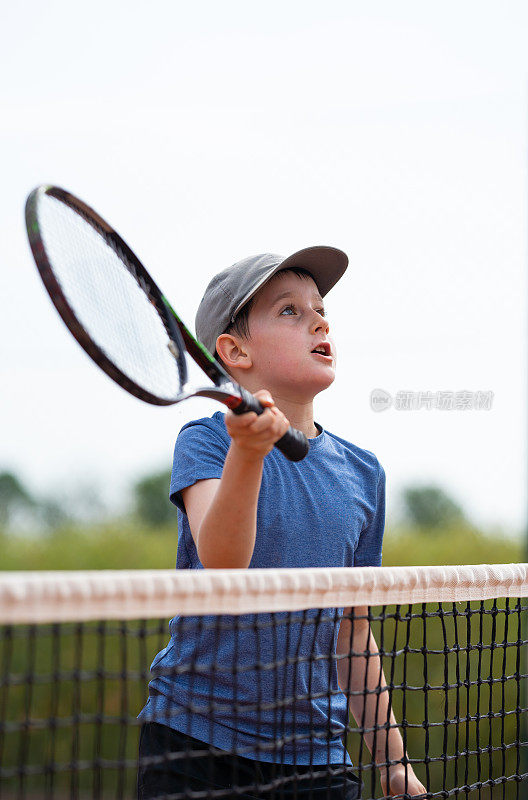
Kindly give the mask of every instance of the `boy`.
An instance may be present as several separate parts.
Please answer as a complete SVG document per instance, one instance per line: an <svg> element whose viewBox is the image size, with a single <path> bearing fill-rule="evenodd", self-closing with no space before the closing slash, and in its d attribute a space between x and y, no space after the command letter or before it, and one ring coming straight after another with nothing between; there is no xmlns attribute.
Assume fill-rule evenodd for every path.
<svg viewBox="0 0 528 800"><path fill-rule="evenodd" d="M237 381L254 394L267 409L262 415L219 412L183 426L176 443L170 497L178 508L177 568L334 567L380 564L384 521L385 475L375 456L321 428L313 419L313 397L330 386L335 379L336 351L322 301L349 265L346 254L331 247L311 247L285 258L269 254L247 258L217 275L207 287L196 317L197 336ZM388 719L388 693L361 695L364 688L374 690L380 682L380 662L367 619L347 619L350 609L345 609L339 625L320 624L310 646L322 653L369 652L369 657L337 660L332 670L320 665L308 677L301 662L297 678L309 681L311 696L298 703L293 730L286 730L280 757L272 751L275 730L265 710L256 722L252 711L229 714L229 698L238 696L252 700L254 676L250 671L237 673L235 694L226 670L219 676L198 676L191 685L178 666L200 662L214 645L218 662L254 660L252 633L238 633L236 647L228 631L214 643L192 618L183 636L175 620L171 620L171 642L153 661L149 699L142 713L141 758L205 750L204 742L227 753L234 738L244 745L244 756L207 759L207 755L139 767L138 788L140 800L182 792L185 785L194 791L223 790L228 798L235 768L238 784L270 783L277 774L277 760L282 778L297 773L296 787L283 783L276 796L307 798L359 798L360 783L348 768L323 781L312 776L317 765L351 766L342 741L349 709L366 729L381 725ZM364 735L368 747L375 746L376 762L399 761L405 756L399 729L393 727ZM400 763L380 771L385 794L426 793L410 767ZM273 446L292 424L310 439L310 450L303 462L291 463ZM220 711L199 713L208 678ZM280 649L289 656L284 632L278 631ZM309 733L315 729L328 731L326 739ZM327 691L326 706L313 698ZM253 790L238 797L262 797ZM355 609L355 616L366 616L366 609ZM192 702L194 714L183 713Z"/></svg>

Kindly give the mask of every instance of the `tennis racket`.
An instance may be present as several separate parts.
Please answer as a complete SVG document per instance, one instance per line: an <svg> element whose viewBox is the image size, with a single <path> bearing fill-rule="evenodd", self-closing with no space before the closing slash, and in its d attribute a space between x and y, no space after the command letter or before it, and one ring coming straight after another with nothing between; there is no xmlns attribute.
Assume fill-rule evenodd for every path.
<svg viewBox="0 0 528 800"><path fill-rule="evenodd" d="M128 392L145 402L157 405L171 405L195 396L207 397L221 402L237 414L253 411L260 415L265 409L246 389L236 383L201 343L192 335L138 258L118 234L90 207L67 191L53 186L40 186L31 192L26 203L26 225L31 248L40 275L56 309L78 343L103 371ZM275 446L290 460L299 461L307 454L309 445L303 433L291 428ZM189 386L186 354L190 355L215 386L195 387Z"/></svg>

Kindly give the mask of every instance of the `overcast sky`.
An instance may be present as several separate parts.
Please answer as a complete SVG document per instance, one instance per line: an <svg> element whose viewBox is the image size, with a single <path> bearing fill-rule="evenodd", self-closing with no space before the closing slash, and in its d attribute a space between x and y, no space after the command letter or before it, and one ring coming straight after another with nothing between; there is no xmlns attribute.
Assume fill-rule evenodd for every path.
<svg viewBox="0 0 528 800"><path fill-rule="evenodd" d="M125 487L139 474L169 466L176 434L187 420L212 414L219 406L200 398L166 410L148 406L129 396L96 369L66 331L43 290L30 255L22 219L26 194L40 182L62 185L93 205L127 239L191 327L205 286L213 274L245 256L261 252L289 253L312 244L336 245L349 253L350 268L325 303L338 349L338 378L315 402L317 422L377 455L387 472L387 521L396 517L398 490L410 483L437 482L453 495L477 523L522 529L526 514L526 246L528 7L525 2L306 2L134 2L29 2L3 4L0 21L2 190L0 194L1 271L4 300L0 317L2 425L0 467L17 471L34 490L66 492L93 483L111 500L125 502ZM371 410L371 390L398 392L493 392L491 410Z"/></svg>

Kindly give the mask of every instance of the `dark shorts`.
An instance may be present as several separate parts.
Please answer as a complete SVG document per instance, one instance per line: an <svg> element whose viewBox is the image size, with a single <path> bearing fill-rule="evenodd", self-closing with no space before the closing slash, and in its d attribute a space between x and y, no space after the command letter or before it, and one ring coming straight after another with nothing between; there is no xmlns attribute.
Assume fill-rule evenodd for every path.
<svg viewBox="0 0 528 800"><path fill-rule="evenodd" d="M360 797L360 781L345 765L333 765L335 769L339 768L339 775L328 775L323 765L314 767L264 762L229 754L218 756L203 755L170 759L162 758L156 763L140 763L145 759L160 757L168 753L173 754L204 750L206 744L161 724L151 722L142 725L139 746L140 766L138 772L138 800L167 799L189 790L195 792L220 791L223 798L235 797L244 800L258 798L262 800L309 800L355 800ZM233 786L252 787L241 794L228 792ZM278 787L259 790L254 787L273 783L279 781ZM280 781L297 774L297 779ZM309 772L318 773L310 776Z"/></svg>

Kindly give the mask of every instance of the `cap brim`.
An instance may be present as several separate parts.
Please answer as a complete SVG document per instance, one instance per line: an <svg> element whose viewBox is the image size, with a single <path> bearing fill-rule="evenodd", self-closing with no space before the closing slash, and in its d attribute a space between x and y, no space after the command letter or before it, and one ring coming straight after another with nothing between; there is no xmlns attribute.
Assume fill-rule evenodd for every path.
<svg viewBox="0 0 528 800"><path fill-rule="evenodd" d="M348 257L344 252L336 248L325 246L313 246L296 252L281 261L270 267L268 271L251 290L240 301L232 313L231 317L232 321L242 308L273 275L284 269L296 267L302 267L311 273L322 297L324 297L339 280L346 270L349 262Z"/></svg>
<svg viewBox="0 0 528 800"><path fill-rule="evenodd" d="M343 275L347 268L349 261L347 255L342 251L336 248L324 246L313 246L296 252L284 260L276 271L293 267L302 267L311 273L323 298Z"/></svg>

